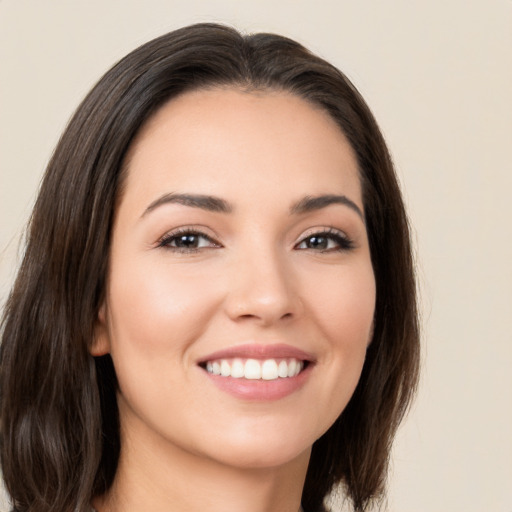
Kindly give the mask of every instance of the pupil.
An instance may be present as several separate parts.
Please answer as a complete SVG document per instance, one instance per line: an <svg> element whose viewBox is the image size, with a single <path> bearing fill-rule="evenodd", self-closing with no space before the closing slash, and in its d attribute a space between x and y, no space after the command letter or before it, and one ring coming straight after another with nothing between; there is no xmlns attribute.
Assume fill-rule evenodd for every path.
<svg viewBox="0 0 512 512"><path fill-rule="evenodd" d="M176 245L179 247L193 247L197 246L197 236L193 234L184 234L186 235L181 235L176 241Z"/></svg>
<svg viewBox="0 0 512 512"><path fill-rule="evenodd" d="M318 248L323 249L327 248L327 241L326 237L325 237L314 236L309 238L308 245L311 248Z"/></svg>

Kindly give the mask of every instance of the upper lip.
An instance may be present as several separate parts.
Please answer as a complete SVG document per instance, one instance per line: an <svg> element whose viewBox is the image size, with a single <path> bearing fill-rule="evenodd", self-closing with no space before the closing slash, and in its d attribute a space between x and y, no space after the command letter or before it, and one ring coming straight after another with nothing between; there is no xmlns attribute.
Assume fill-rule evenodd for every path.
<svg viewBox="0 0 512 512"><path fill-rule="evenodd" d="M287 344L271 344L267 345L250 343L230 347L213 352L198 360L198 364L204 363L215 360L237 358L265 359L284 358L291 358L313 362L315 358L312 354Z"/></svg>

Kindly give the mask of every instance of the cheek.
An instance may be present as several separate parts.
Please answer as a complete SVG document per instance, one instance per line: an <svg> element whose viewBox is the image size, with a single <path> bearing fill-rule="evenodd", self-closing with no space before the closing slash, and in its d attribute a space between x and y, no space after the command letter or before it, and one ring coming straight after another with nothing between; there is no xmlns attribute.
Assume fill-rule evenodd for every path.
<svg viewBox="0 0 512 512"><path fill-rule="evenodd" d="M356 351L365 350L370 338L372 329L376 295L374 274L370 263L359 265L343 267L327 276L319 286L316 282L315 294L311 294L309 302L311 308L319 326L324 332L327 338L334 346L347 351L356 350ZM315 284L312 282L305 285L311 288Z"/></svg>
<svg viewBox="0 0 512 512"><path fill-rule="evenodd" d="M176 393L176 389L187 390L193 389L194 383L189 372L193 367L190 348L199 337L216 309L215 305L218 301L213 287L205 287L197 272L193 273L181 268L171 267L165 262L160 261L150 264L125 266L118 264L110 277L107 301L108 305L110 350L116 372L124 414L127 414L126 406L140 418L151 418L151 411L162 411L162 406L174 410L186 408L188 399L185 392ZM165 396L165 405L161 402Z"/></svg>
<svg viewBox="0 0 512 512"><path fill-rule="evenodd" d="M343 268L321 286L317 286L318 293L311 297L310 310L325 342L325 348L318 363L318 370L323 373L322 390L317 396L314 407L321 422L317 429L323 432L327 430L341 413L350 399L359 381L372 331L375 302L375 283L371 265L361 267ZM336 287L331 284L339 283Z"/></svg>
<svg viewBox="0 0 512 512"><path fill-rule="evenodd" d="M199 335L206 321L214 312L217 301L214 288L205 286L197 272L191 273L179 268L170 268L164 263L150 265L139 265L126 270L119 264L115 272L110 278L108 305L112 357L117 358L135 357L141 363L151 360L159 361L162 365L186 356L187 349Z"/></svg>

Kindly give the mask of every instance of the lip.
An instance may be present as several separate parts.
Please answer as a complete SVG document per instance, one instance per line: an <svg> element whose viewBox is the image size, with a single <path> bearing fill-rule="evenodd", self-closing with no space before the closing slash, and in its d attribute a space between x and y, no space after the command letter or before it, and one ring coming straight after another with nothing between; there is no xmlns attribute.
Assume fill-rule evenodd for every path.
<svg viewBox="0 0 512 512"><path fill-rule="evenodd" d="M214 352L198 360L197 364L203 364L209 361L234 358L249 359L249 358L262 360L280 358L293 358L306 361L310 363L314 362L315 358L312 354L287 344L272 344L268 345L254 344L245 344L231 347Z"/></svg>
<svg viewBox="0 0 512 512"><path fill-rule="evenodd" d="M315 359L313 355L290 345L282 344L263 345L255 344L245 344L216 351L200 359L197 363L206 378L222 391L241 400L258 402L278 400L290 395L300 390L308 379L314 366ZM207 372L204 368L204 364L208 361L230 358L253 359L261 360L279 358L294 358L307 362L305 367L297 376L270 380L249 380L241 378L224 377Z"/></svg>

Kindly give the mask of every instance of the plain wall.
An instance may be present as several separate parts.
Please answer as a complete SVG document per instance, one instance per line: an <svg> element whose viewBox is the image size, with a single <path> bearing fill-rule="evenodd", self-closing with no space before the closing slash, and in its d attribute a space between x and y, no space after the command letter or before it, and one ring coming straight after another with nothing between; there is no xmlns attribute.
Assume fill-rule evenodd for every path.
<svg viewBox="0 0 512 512"><path fill-rule="evenodd" d="M373 110L389 142L409 206L417 248L422 299L424 352L422 382L418 400L398 436L390 474L388 509L393 512L512 512L512 125L512 0L432 0L428 2L395 1L209 0L72 0L0 0L0 304L5 301L19 261L19 240L45 166L65 124L85 93L114 62L144 41L180 26L201 21L223 21L246 31L273 31L295 38L342 69L360 89Z"/></svg>

